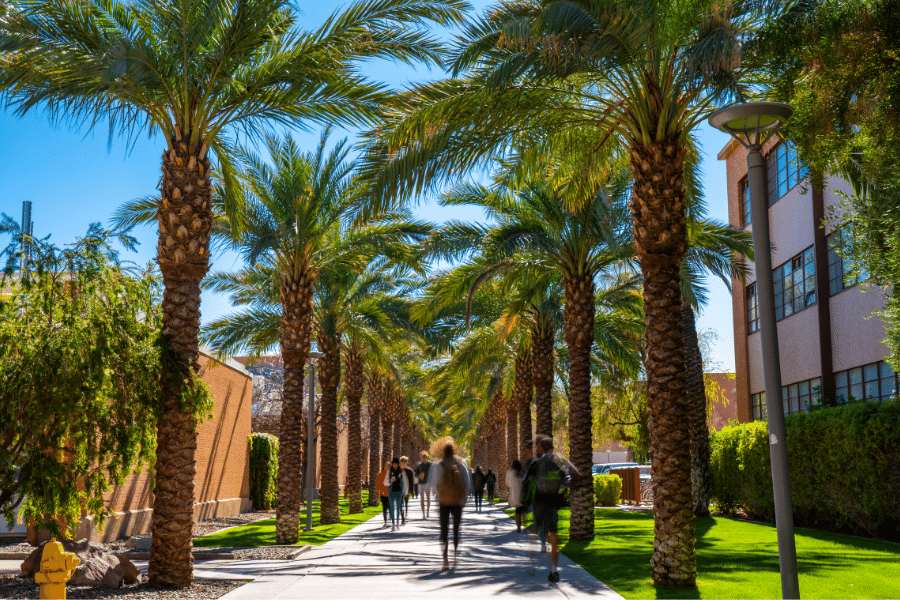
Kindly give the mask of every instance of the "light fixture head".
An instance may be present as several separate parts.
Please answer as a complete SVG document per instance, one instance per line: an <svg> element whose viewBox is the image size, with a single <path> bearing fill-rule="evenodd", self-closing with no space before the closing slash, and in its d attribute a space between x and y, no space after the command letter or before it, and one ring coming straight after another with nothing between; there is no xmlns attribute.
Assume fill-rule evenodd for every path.
<svg viewBox="0 0 900 600"><path fill-rule="evenodd" d="M711 114L708 120L710 125L729 134L746 147L756 146L760 147L788 121L793 113L793 108L788 104L776 102L755 102L735 105L721 109Z"/></svg>

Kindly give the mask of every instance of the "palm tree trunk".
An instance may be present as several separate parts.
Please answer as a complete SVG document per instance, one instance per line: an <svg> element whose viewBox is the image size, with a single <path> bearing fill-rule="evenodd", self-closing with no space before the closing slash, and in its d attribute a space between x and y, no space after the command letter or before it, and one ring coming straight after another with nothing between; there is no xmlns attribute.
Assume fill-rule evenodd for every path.
<svg viewBox="0 0 900 600"><path fill-rule="evenodd" d="M184 408L181 399L185 378L199 370L200 284L209 267L209 241L213 218L210 203L209 162L202 147L180 142L162 156L162 193L158 205L158 259L164 282L162 334L171 360L163 379L162 412L158 420L153 514L151 526L152 538L148 571L151 582L157 586L180 587L190 585L193 575L192 541L196 438L196 419L192 410Z"/></svg>
<svg viewBox="0 0 900 600"><path fill-rule="evenodd" d="M532 400L533 396L532 361L530 349L517 355L515 365L517 379L521 376L521 393L518 406L520 456L523 461L530 456L530 452L525 449L526 442L532 439Z"/></svg>
<svg viewBox="0 0 900 600"><path fill-rule="evenodd" d="M382 443L381 462L379 469L392 460L392 438L393 416L393 393L392 386L388 385L383 388L382 397Z"/></svg>
<svg viewBox="0 0 900 600"><path fill-rule="evenodd" d="M549 331L532 331L532 340L533 380L534 383L536 416L535 434L553 437L552 422L552 395L554 360L554 333L551 328Z"/></svg>
<svg viewBox="0 0 900 600"><path fill-rule="evenodd" d="M362 444L362 435L360 417L360 408L364 385L363 367L364 359L359 349L354 347L347 354L346 368L345 397L348 409L348 478L347 482L348 514L363 513L362 492L361 488L363 451Z"/></svg>
<svg viewBox="0 0 900 600"><path fill-rule="evenodd" d="M565 291L564 319L565 327L565 337L569 352L569 459L576 471L572 478L570 490L570 505L571 509L570 538L580 540L592 539L594 534L594 505L593 480L591 471L593 450L592 431L590 356L594 338L594 281L591 275L571 277L564 281Z"/></svg>
<svg viewBox="0 0 900 600"><path fill-rule="evenodd" d="M707 419L707 400L704 382L703 363L698 341L694 311L688 302L682 300L681 316L684 341L686 389L690 414L691 460L691 469L693 512L695 517L703 517L710 516L709 508L710 474L709 459L710 455L709 434Z"/></svg>
<svg viewBox="0 0 900 600"><path fill-rule="evenodd" d="M319 367L318 372L321 390L321 453L320 464L321 482L319 495L320 499L320 521L322 525L340 522L338 463L337 403L341 369L339 342L328 334L320 332L317 338L317 344L323 355L318 362Z"/></svg>
<svg viewBox="0 0 900 600"><path fill-rule="evenodd" d="M304 368L309 355L312 315L313 281L304 273L295 281L285 281L280 290L282 313L280 328L280 342L284 367L284 376L279 444L276 520L276 539L278 544L294 544L298 541L303 493L303 412Z"/></svg>
<svg viewBox="0 0 900 600"><path fill-rule="evenodd" d="M691 467L689 411L685 389L684 345L681 322L680 264L686 248L686 229L683 174L685 149L676 142L668 141L632 148L631 169L634 181L631 207L635 245L640 261L644 282L645 336L651 466L655 521L654 555L651 560L653 582L657 585L693 586L696 582L696 565L693 508L690 473Z"/></svg>
<svg viewBox="0 0 900 600"><path fill-rule="evenodd" d="M380 451L381 439L380 425L381 417L381 401L379 388L381 384L380 378L376 375L372 375L368 379L369 438L368 506L379 506L379 497L376 487L376 477L382 466Z"/></svg>
<svg viewBox="0 0 900 600"><path fill-rule="evenodd" d="M504 464L506 460L507 450L506 446L507 442L506 404L506 400L501 391L497 401L495 412L495 437L497 440L497 450L494 458L493 471L497 479L496 488L496 496L502 498L507 498L507 493L505 478L500 476L501 471L505 473Z"/></svg>
<svg viewBox="0 0 900 600"><path fill-rule="evenodd" d="M392 403L393 413L393 422L392 457L399 457L402 453L402 438L404 427L402 416L402 400L399 391L395 391L395 396Z"/></svg>
<svg viewBox="0 0 900 600"><path fill-rule="evenodd" d="M512 462L519 459L518 421L517 423L519 400L514 393L507 401L506 406L506 432L507 436L506 447L506 463L503 470L503 473L512 466Z"/></svg>

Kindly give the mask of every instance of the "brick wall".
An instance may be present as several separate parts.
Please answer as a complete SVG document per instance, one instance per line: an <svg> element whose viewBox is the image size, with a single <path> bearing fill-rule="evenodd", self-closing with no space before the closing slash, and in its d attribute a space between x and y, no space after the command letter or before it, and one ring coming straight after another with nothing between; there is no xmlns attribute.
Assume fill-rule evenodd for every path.
<svg viewBox="0 0 900 600"><path fill-rule="evenodd" d="M227 516L250 510L248 437L251 431L251 378L239 363L230 360L220 364L212 360L207 350L200 355L200 375L209 386L214 398L214 417L198 425L198 443L196 455L195 496L194 519L200 520L216 516ZM95 541L107 541L149 532L152 513L152 496L150 486L151 468L146 472L130 476L122 483L106 494L108 505L114 512L103 531L98 531L90 519L84 518L78 529L76 539L87 537Z"/></svg>

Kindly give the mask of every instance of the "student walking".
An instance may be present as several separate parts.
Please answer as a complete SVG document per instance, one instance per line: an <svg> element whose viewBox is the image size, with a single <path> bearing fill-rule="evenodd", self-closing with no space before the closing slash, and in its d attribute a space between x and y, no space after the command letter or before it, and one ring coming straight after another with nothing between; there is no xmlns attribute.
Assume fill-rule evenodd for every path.
<svg viewBox="0 0 900 600"><path fill-rule="evenodd" d="M390 467L384 480L384 484L388 487L388 496L392 525L392 531L396 531L401 515L401 510L402 500L406 493L406 478L401 468L399 459L395 457L391 462Z"/></svg>
<svg viewBox="0 0 900 600"><path fill-rule="evenodd" d="M403 455L400 459L400 466L405 478L406 487L406 491L403 498L402 511L402 523L405 524L408 512L408 506L410 494L414 488L415 480L415 475L412 469L408 467L409 458Z"/></svg>
<svg viewBox="0 0 900 600"><path fill-rule="evenodd" d="M535 482L535 491L533 508L535 525L542 544L549 540L551 548L550 556L551 568L548 578L549 582L560 582L558 570L558 511L564 504L563 492L574 469L566 459L553 452L553 441L549 436L539 435L535 441L536 458L529 468L529 477L533 477Z"/></svg>
<svg viewBox="0 0 900 600"><path fill-rule="evenodd" d="M494 495L496 483L496 476L489 467L486 475L485 479L487 494L489 505L493 503L494 499Z"/></svg>
<svg viewBox="0 0 900 600"><path fill-rule="evenodd" d="M431 494L427 487L429 471L431 464L428 452L422 451L420 454L420 461L415 470L417 484L420 489L420 502L424 520L427 519L430 510Z"/></svg>
<svg viewBox="0 0 900 600"><path fill-rule="evenodd" d="M515 520L517 528L517 533L521 531L522 516L525 510L522 501L523 481L521 477L522 466L519 460L515 459L512 463L505 477L509 495L508 500L509 506L515 509Z"/></svg>
<svg viewBox="0 0 900 600"><path fill-rule="evenodd" d="M482 507L486 478L484 472L479 464L472 475L472 483L474 492L476 512L480 512Z"/></svg>
<svg viewBox="0 0 900 600"><path fill-rule="evenodd" d="M389 500L388 496L389 492L389 487L385 482L387 474L390 470L391 462L386 462L382 470L376 475L376 488L380 496L384 522L383 526L387 527L387 522L389 507Z"/></svg>
<svg viewBox="0 0 900 600"><path fill-rule="evenodd" d="M472 489L471 477L465 463L456 456L456 446L450 439L443 449L441 460L432 464L428 478L428 488L436 491L439 508L440 540L442 546L443 564L443 570L449 570L448 552L449 538L449 520L453 516L454 568L456 564L459 541L459 529L462 511L468 495Z"/></svg>

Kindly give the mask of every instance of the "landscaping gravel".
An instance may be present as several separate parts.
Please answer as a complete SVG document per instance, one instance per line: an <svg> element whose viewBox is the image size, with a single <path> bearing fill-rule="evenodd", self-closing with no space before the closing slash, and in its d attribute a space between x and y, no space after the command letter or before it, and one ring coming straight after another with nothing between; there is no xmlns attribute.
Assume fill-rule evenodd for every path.
<svg viewBox="0 0 900 600"><path fill-rule="evenodd" d="M258 511L238 514L231 516L212 519L194 524L193 530L192 534L194 538L206 536L226 528L243 525L267 518L272 518L276 515L273 509L268 511Z"/></svg>
<svg viewBox="0 0 900 600"><path fill-rule="evenodd" d="M118 589L106 589L88 586L67 586L67 598L85 599L104 598L122 598L132 600L198 600L218 598L230 591L245 584L248 580L230 580L196 579L190 587L178 590L153 587L147 584L131 584ZM39 587L32 578L27 578L16 575L0 575L0 598L11 599L37 598L39 594Z"/></svg>

